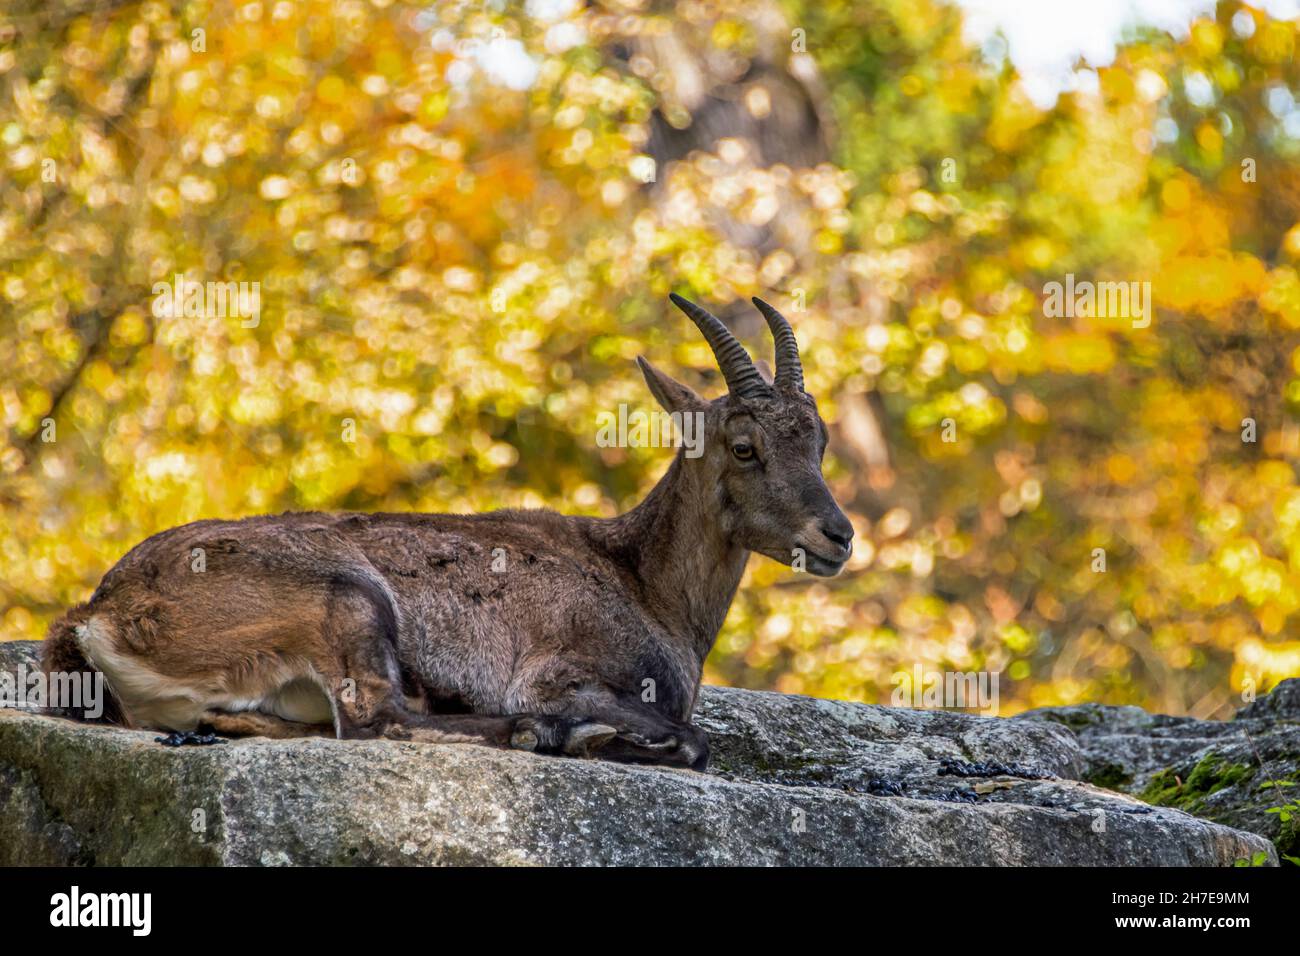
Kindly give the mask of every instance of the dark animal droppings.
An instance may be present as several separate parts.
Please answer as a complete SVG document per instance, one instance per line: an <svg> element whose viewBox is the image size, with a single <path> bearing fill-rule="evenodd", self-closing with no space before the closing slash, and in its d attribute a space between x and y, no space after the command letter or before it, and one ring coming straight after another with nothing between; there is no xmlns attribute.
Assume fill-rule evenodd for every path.
<svg viewBox="0 0 1300 956"><path fill-rule="evenodd" d="M998 761L989 761L973 763L953 758L943 758L940 762L939 776L979 777L1009 776L1025 779L1050 779L1054 776L1037 768L1014 762L1006 763Z"/></svg>
<svg viewBox="0 0 1300 956"><path fill-rule="evenodd" d="M173 732L164 737L156 737L155 742L170 747L178 747L188 745L205 746L224 743L225 739L219 737L212 733L200 734L192 731Z"/></svg>

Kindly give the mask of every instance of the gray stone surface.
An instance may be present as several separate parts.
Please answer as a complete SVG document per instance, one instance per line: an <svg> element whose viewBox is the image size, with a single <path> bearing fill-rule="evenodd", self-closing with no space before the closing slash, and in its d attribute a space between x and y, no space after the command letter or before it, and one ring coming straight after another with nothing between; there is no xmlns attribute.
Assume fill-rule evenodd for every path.
<svg viewBox="0 0 1300 956"><path fill-rule="evenodd" d="M155 735L0 709L0 864L667 864L1228 865L1261 852L1276 861L1267 839L1080 783L1086 760L1074 731L1056 721L1020 721L842 703L776 694L706 688L697 718L715 746L710 774L554 758L475 747L364 741L243 739L206 747L166 748L154 742ZM0 668L33 661L34 645L0 644Z"/></svg>
<svg viewBox="0 0 1300 956"><path fill-rule="evenodd" d="M1016 722L1053 722L1073 730L1081 750L1083 780L1140 797L1154 805L1175 807L1204 818L1267 836L1284 856L1300 859L1300 815L1269 811L1300 800L1300 679L1290 679L1240 710L1233 721L1211 721L1149 714L1139 708L1090 704L1040 709L1017 716Z"/></svg>

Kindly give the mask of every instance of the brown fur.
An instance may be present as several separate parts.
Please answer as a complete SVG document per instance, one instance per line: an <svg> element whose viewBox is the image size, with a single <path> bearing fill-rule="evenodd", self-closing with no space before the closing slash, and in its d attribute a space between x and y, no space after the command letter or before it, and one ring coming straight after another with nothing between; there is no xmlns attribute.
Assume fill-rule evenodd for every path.
<svg viewBox="0 0 1300 956"><path fill-rule="evenodd" d="M547 511L503 511L480 515L290 513L232 521L204 520L161 532L132 549L105 577L91 599L52 626L45 650L46 671L99 668L116 698L113 719L131 726L285 736L331 721L335 735L475 743L703 767L708 743L690 723L702 669L753 550L789 564L801 548L813 574L835 574L847 558L853 530L832 499L819 472L827 436L812 399L796 386L745 383L745 392L709 402L641 360L646 382L666 410L704 415L704 454L690 459L680 450L665 475L638 508L611 520L570 517ZM207 568L192 570L193 555L202 552Z"/></svg>

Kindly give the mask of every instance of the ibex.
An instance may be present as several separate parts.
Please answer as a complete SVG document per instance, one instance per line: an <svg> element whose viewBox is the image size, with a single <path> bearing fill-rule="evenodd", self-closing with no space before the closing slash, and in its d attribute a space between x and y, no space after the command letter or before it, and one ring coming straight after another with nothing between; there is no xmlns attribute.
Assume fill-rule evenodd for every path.
<svg viewBox="0 0 1300 956"><path fill-rule="evenodd" d="M820 474L828 433L804 384L796 340L789 323L772 307L754 298L775 339L775 374L762 374L731 332L711 313L674 294L672 300L705 335L729 391L711 402L638 358L651 393L668 412L702 415L704 452L688 458L680 446L666 474L638 506L611 520L514 509L478 515L289 513L234 521L204 520L160 532L135 547L108 572L90 599L52 625L43 651L46 672L98 669L112 694L105 716L126 726L182 732L206 727L222 735L317 736L476 743L535 752L704 768L708 758L707 738L690 723L705 660L726 616L751 551L824 577L838 573L851 553L852 528Z"/></svg>

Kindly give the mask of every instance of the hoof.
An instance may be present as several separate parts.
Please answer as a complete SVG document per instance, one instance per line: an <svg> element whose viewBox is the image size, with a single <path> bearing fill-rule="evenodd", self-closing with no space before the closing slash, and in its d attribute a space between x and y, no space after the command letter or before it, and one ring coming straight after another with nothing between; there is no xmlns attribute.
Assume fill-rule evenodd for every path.
<svg viewBox="0 0 1300 956"><path fill-rule="evenodd" d="M616 728L608 725L597 723L585 723L574 727L570 732L565 742L564 751L569 756L589 756L592 751L598 750L614 738L618 732Z"/></svg>
<svg viewBox="0 0 1300 956"><path fill-rule="evenodd" d="M386 739L398 741L410 741L412 738L412 733L408 728L398 724L393 724L386 727L381 735Z"/></svg>
<svg viewBox="0 0 1300 956"><path fill-rule="evenodd" d="M652 741L638 734L622 734L619 739L625 740L637 748L646 751L651 754L658 753L675 753L681 745L677 737L671 736L659 741Z"/></svg>
<svg viewBox="0 0 1300 956"><path fill-rule="evenodd" d="M510 741L511 748L528 751L534 751L537 747L539 743L539 739L536 733L529 729L525 729L516 730L512 735Z"/></svg>

